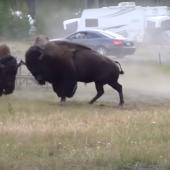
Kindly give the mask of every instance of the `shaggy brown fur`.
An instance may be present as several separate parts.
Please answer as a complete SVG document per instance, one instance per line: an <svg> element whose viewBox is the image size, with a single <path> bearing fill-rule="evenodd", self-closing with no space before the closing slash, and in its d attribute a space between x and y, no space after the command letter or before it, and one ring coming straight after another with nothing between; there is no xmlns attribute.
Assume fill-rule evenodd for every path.
<svg viewBox="0 0 170 170"><path fill-rule="evenodd" d="M42 47L49 42L49 40L47 36L43 35L40 35L36 37L34 42L33 45L36 46Z"/></svg>
<svg viewBox="0 0 170 170"><path fill-rule="evenodd" d="M0 44L0 58L7 56L11 54L10 49L6 44L2 44L1 46Z"/></svg>
<svg viewBox="0 0 170 170"><path fill-rule="evenodd" d="M123 74L123 70L118 62L115 62L108 58L99 54L95 51L85 46L74 43L67 41L50 41L42 48L37 46L33 46L28 49L25 56L26 65L35 78L39 84L43 85L47 82L51 83L54 91L60 98L61 96L61 101L65 101L65 97L72 97L76 90L77 86L77 82L82 82L87 83L94 82L96 87L97 93L95 97L90 101L90 104L94 103L97 99L103 95L104 90L103 86L107 84L109 85L119 93L120 105L123 105L124 101L123 96L122 85L118 83L119 74Z"/></svg>

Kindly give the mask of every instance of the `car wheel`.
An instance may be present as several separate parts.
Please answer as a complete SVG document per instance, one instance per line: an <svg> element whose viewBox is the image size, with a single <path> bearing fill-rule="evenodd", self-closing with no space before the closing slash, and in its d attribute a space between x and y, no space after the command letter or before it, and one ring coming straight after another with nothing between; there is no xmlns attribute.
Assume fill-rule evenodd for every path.
<svg viewBox="0 0 170 170"><path fill-rule="evenodd" d="M102 55L106 55L107 53L107 51L105 47L98 47L96 51L100 54Z"/></svg>

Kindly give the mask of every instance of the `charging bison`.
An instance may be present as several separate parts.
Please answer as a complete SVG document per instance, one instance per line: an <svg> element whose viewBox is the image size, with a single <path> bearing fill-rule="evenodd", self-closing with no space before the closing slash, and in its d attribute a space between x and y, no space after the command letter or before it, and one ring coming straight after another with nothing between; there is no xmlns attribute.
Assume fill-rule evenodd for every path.
<svg viewBox="0 0 170 170"><path fill-rule="evenodd" d="M103 85L108 84L113 88L119 93L120 101L120 106L124 103L122 87L118 82L119 74L123 74L123 71L119 63L111 60L106 57L99 54L88 47L66 41L52 41L43 46L43 48L35 45L29 48L26 53L25 58L25 63L27 67L38 82L42 85L48 82L52 84L53 89L61 99L61 101L65 101L65 97L72 97L76 90L77 86L77 82L82 82L87 83L94 82L97 90L97 94L90 102L91 104L95 102L99 97L103 95L104 91Z"/></svg>
<svg viewBox="0 0 170 170"><path fill-rule="evenodd" d="M4 94L6 94L4 95L10 94L14 91L15 87L15 81L18 67L21 65L21 61L18 65L17 62L17 61L15 57L11 56L9 47L7 45L3 44L1 45L0 46L0 96Z"/></svg>

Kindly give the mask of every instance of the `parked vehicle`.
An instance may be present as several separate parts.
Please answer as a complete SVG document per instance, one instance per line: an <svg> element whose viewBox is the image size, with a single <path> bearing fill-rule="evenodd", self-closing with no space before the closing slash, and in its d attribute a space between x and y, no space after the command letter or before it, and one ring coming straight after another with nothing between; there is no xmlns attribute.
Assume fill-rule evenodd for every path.
<svg viewBox="0 0 170 170"><path fill-rule="evenodd" d="M152 38L156 35L154 34L158 29L165 32L165 28L166 26L166 30L170 30L170 25L169 8L166 6L156 6L152 7L148 6L146 7L142 6L138 6L133 2L121 2L116 6L100 7L102 8L84 9L81 14L80 18L65 20L63 23L65 31L70 33L74 31L84 31L90 29L96 29L107 30L115 32L122 35L127 38L138 43L146 41L145 36L149 37L148 36L148 30L152 29L152 31L149 31L149 35L153 33L154 31L153 36L151 35Z"/></svg>
<svg viewBox="0 0 170 170"><path fill-rule="evenodd" d="M122 57L128 55L130 55L134 53L136 49L134 42L133 42L122 36L118 34L108 31L98 30L94 30L95 29L91 30L83 31L76 32L66 37L65 39L73 42L85 45L99 52L100 54L105 55L113 55L117 57Z"/></svg>

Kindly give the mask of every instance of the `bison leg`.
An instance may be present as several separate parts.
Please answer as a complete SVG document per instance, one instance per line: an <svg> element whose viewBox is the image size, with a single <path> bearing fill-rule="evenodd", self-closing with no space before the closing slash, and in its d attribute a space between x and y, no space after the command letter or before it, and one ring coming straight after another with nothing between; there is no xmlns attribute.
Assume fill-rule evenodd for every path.
<svg viewBox="0 0 170 170"><path fill-rule="evenodd" d="M60 102L63 103L66 101L66 97L61 97L61 98Z"/></svg>
<svg viewBox="0 0 170 170"><path fill-rule="evenodd" d="M3 93L3 89L0 89L0 95L1 97Z"/></svg>
<svg viewBox="0 0 170 170"><path fill-rule="evenodd" d="M119 93L120 101L119 105L123 105L124 104L124 100L122 88L122 84L121 86L118 82L112 82L114 83L109 83L109 85L113 88Z"/></svg>
<svg viewBox="0 0 170 170"><path fill-rule="evenodd" d="M95 85L97 92L96 96L89 102L89 104L93 104L98 98L102 96L104 92L103 85L104 84L95 83Z"/></svg>
<svg viewBox="0 0 170 170"><path fill-rule="evenodd" d="M61 98L60 102L62 103L66 101L66 96L64 95L64 91L62 90L64 90L59 84L59 86L56 84L52 84L53 89L54 91L57 95L57 96Z"/></svg>

